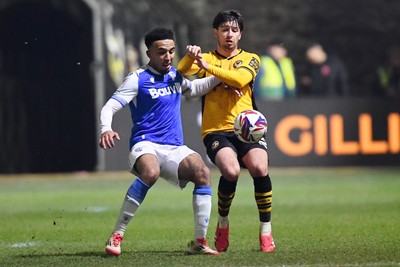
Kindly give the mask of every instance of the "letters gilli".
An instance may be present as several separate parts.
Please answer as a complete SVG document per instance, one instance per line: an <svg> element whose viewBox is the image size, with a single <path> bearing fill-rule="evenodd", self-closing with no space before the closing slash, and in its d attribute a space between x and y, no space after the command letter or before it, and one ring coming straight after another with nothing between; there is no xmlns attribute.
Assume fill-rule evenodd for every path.
<svg viewBox="0 0 400 267"><path fill-rule="evenodd" d="M374 140L373 127L373 120L371 114L363 113L358 116L358 133L358 140L345 140L345 134L344 120L343 116L339 114L335 114L328 116L319 114L312 118L302 115L295 114L287 116L278 122L275 128L274 138L277 146L284 154L295 157L304 156L313 152L317 155L323 156L329 153L333 155L367 155L390 154L400 154L400 113L391 113L387 115L387 136L386 140ZM294 133L298 134L295 141L291 137Z"/></svg>

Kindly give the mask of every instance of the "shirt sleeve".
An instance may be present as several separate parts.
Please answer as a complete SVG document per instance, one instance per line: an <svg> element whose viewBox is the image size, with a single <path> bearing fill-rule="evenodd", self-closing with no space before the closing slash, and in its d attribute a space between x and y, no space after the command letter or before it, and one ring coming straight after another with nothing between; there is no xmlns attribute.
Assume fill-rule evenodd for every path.
<svg viewBox="0 0 400 267"><path fill-rule="evenodd" d="M254 55L246 62L245 62L235 70L229 70L225 69L212 65L208 65L207 72L219 78L223 82L234 87L239 89L245 86L251 82L255 78L259 68L260 60L258 56Z"/></svg>
<svg viewBox="0 0 400 267"><path fill-rule="evenodd" d="M101 133L108 131L112 131L112 123L113 115L124 107L137 96L138 90L138 77L136 73L130 73L125 79L121 85L103 107L100 114L100 125Z"/></svg>
<svg viewBox="0 0 400 267"><path fill-rule="evenodd" d="M215 87L220 83L220 80L218 79L214 76L210 76L206 78L196 79L192 81L191 81L187 79L183 79L182 87L183 87L182 93L186 96L191 97L195 97L203 95L207 93Z"/></svg>
<svg viewBox="0 0 400 267"><path fill-rule="evenodd" d="M179 72L186 76L191 76L196 75L199 71L200 69L195 62L195 60L191 58L187 53L180 61L178 64L177 69Z"/></svg>
<svg viewBox="0 0 400 267"><path fill-rule="evenodd" d="M114 96L110 97L121 103L122 106L124 107L137 96L138 92L138 75L136 72L132 72L134 73L131 73L125 78L123 82L113 95Z"/></svg>
<svg viewBox="0 0 400 267"><path fill-rule="evenodd" d="M107 131L112 131L112 123L113 115L117 112L123 108L123 107L120 102L112 98L110 98L106 103L101 110L100 117L100 126L101 134L102 134Z"/></svg>

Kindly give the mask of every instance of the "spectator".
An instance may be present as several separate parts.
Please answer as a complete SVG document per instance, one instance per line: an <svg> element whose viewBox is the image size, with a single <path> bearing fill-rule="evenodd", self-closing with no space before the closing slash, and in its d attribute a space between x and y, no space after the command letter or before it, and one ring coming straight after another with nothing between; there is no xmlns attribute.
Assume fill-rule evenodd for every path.
<svg viewBox="0 0 400 267"><path fill-rule="evenodd" d="M310 64L310 68L308 76L303 77L302 84L306 94L312 96L345 96L349 95L348 74L345 66L339 57L328 54L320 44L312 44L306 51L306 57Z"/></svg>
<svg viewBox="0 0 400 267"><path fill-rule="evenodd" d="M385 63L378 67L376 71L376 75L375 79L373 83L373 91L374 95L377 95L393 97L400 97L400 46L393 45L388 49L386 57Z"/></svg>
<svg viewBox="0 0 400 267"><path fill-rule="evenodd" d="M293 97L296 95L296 83L294 67L291 59L287 55L288 53L286 48L282 42L272 42L267 48L267 54L261 57L260 69L256 78L254 92L255 96L267 99L280 100Z"/></svg>

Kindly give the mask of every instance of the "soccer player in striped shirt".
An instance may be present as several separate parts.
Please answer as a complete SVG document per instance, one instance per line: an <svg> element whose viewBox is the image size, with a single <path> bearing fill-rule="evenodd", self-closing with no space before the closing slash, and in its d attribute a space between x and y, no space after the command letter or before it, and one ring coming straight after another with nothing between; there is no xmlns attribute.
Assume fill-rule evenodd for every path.
<svg viewBox="0 0 400 267"><path fill-rule="evenodd" d="M213 22L213 32L217 42L217 50L202 54L201 47L194 45L187 46L187 55L178 63L178 69L182 74L190 76L196 74L200 77L214 76L220 79L222 83L202 97L202 137L209 157L213 163L217 165L221 173L218 188L218 223L215 236L215 246L219 252L227 251L229 244L229 224L228 215L235 195L237 182L241 171L241 167L247 168L253 179L255 200L259 211L260 229L259 239L261 252L271 252L275 250L271 227L272 184L269 176L267 146L264 137L259 143L247 144L240 141L233 133L234 120L239 113L248 109L257 109L254 99L253 90L254 81L259 68L260 59L258 55L250 53L237 47L244 28L243 19L240 13L234 10L226 10L218 13ZM198 64L197 58L199 54L207 64Z"/></svg>

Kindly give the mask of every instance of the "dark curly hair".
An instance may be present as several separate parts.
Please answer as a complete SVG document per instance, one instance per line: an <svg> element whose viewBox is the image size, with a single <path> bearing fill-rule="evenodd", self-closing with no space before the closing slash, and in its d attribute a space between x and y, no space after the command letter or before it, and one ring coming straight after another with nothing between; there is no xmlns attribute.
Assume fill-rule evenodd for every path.
<svg viewBox="0 0 400 267"><path fill-rule="evenodd" d="M152 30L145 35L145 44L148 49L155 41L161 40L165 40L167 39L171 40L174 40L174 35L172 30L164 28L156 28Z"/></svg>

